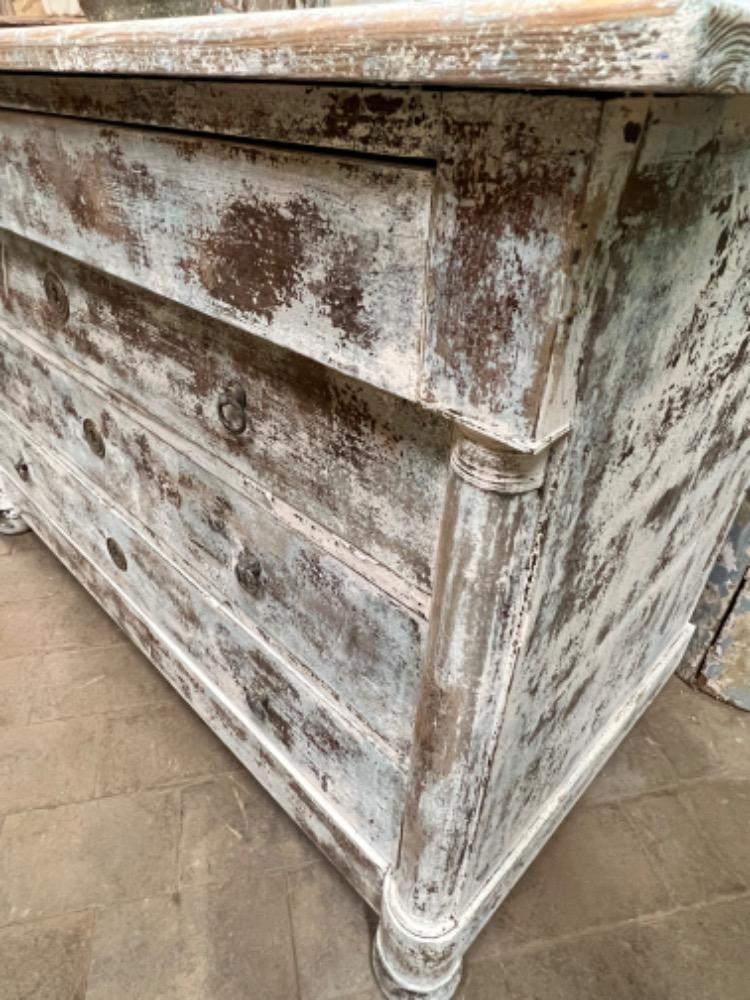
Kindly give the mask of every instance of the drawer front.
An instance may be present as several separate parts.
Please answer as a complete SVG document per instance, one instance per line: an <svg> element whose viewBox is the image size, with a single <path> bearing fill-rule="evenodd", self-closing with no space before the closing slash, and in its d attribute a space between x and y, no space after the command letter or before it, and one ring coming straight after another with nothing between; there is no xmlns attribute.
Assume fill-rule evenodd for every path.
<svg viewBox="0 0 750 1000"><path fill-rule="evenodd" d="M408 398L415 398L423 311L429 212L433 176L430 170L379 161L254 146L247 143L113 127L6 111L0 113L0 215L4 226L146 288Z"/></svg>
<svg viewBox="0 0 750 1000"><path fill-rule="evenodd" d="M178 570L111 507L107 499L88 487L46 449L37 447L14 425L0 416L0 467L14 484L22 513L29 507L73 544L82 560L93 564L134 613L172 654L186 664L190 674L204 676L231 708L238 730L259 731L291 768L319 789L321 798L350 822L376 851L388 858L397 835L399 808L403 793L403 772L376 743L336 709L336 705L315 691L290 661L281 657L258 635L253 635L204 590Z"/></svg>
<svg viewBox="0 0 750 1000"><path fill-rule="evenodd" d="M0 247L4 279L0 284L0 313L10 326L34 336L123 396L132 405L194 445L201 464L215 469L242 491L249 480L262 492L269 492L358 551L392 574L378 582L392 589L417 590L416 603L425 607L445 480L450 428L445 420L384 392L121 281L1 230ZM232 434L221 422L217 403L232 385L245 391L244 431Z"/></svg>
<svg viewBox="0 0 750 1000"><path fill-rule="evenodd" d="M63 456L138 523L143 534L187 574L196 578L245 623L288 650L328 687L331 693L401 753L405 753L410 735L425 623L326 552L198 466L188 454L173 447L66 369L0 328L0 409L35 439Z"/></svg>

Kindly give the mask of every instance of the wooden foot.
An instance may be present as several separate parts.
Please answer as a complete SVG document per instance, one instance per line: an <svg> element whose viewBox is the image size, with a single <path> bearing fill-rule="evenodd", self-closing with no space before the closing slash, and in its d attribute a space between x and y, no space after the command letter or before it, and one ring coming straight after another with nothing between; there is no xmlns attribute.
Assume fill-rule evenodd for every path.
<svg viewBox="0 0 750 1000"><path fill-rule="evenodd" d="M0 535L15 535L24 533L29 530L28 526L21 516L4 486L0 476Z"/></svg>
<svg viewBox="0 0 750 1000"><path fill-rule="evenodd" d="M458 961L448 973L436 973L428 968L419 972L414 969L408 979L393 968L395 956L389 956L387 942L380 926L373 943L372 960L373 971L379 988L387 1000L452 1000L460 983L462 972L462 959ZM409 951L414 959L413 942L404 942L404 951Z"/></svg>

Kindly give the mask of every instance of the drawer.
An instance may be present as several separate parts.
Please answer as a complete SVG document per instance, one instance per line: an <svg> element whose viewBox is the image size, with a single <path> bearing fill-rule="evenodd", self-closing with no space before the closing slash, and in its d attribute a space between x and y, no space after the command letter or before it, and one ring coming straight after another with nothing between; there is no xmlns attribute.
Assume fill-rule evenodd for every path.
<svg viewBox="0 0 750 1000"><path fill-rule="evenodd" d="M143 287L408 398L415 398L425 297L426 258L433 172L423 167L172 133L117 127L5 111L0 113L2 168L0 211L4 226Z"/></svg>
<svg viewBox="0 0 750 1000"><path fill-rule="evenodd" d="M131 406L191 444L201 464L211 468L241 491L253 486L260 503L267 492L332 535L325 544L340 542L340 558L363 554L368 565L356 564L363 571L378 575L378 582L418 607L426 607L446 474L450 427L447 421L412 404L283 349L8 233L0 231L4 282L0 284L0 314L12 329L23 330L121 395ZM232 385L245 392L244 432L230 433L219 419L218 402Z"/></svg>
<svg viewBox="0 0 750 1000"><path fill-rule="evenodd" d="M237 733L258 732L292 771L319 789L320 798L363 835L376 851L389 858L397 835L404 780L402 770L376 741L339 711L334 703L312 687L290 659L282 657L259 636L248 631L218 601L177 569L96 491L88 487L46 449L38 447L5 418L0 416L0 467L12 482L22 514L29 512L31 522L60 533L76 550L80 562L94 565L103 580L104 589L120 596L128 608L186 668L208 691L216 691Z"/></svg>
<svg viewBox="0 0 750 1000"><path fill-rule="evenodd" d="M142 534L184 572L193 577L246 624L300 660L346 708L359 716L398 752L405 753L410 736L424 636L424 622L331 555L202 468L183 450L178 450L67 370L0 328L0 409L33 439L62 456L136 522Z"/></svg>

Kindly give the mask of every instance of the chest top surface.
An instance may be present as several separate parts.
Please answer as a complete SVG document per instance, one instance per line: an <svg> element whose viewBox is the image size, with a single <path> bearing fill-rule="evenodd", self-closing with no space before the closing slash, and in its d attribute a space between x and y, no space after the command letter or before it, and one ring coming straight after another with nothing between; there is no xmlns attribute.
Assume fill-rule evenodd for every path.
<svg viewBox="0 0 750 1000"><path fill-rule="evenodd" d="M445 0L410 2L200 17L5 30L0 38L0 70L239 78L438 85L680 92L747 92L750 88L750 2L744 0Z"/></svg>

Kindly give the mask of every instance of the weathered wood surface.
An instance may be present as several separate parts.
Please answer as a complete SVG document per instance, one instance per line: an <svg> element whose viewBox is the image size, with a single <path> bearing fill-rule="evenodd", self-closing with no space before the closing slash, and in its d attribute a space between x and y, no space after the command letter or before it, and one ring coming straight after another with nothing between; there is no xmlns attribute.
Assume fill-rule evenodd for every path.
<svg viewBox="0 0 750 1000"><path fill-rule="evenodd" d="M0 230L0 313L12 327L27 331L116 393L163 437L189 442L196 460L239 493L244 494L418 613L426 614L449 440L449 427L442 420L312 362L176 305ZM245 387L247 430L238 436L227 432L218 418L217 403L222 390L236 382ZM65 322L57 318L45 291L45 277L50 271L60 279L68 304Z"/></svg>
<svg viewBox="0 0 750 1000"><path fill-rule="evenodd" d="M127 280L403 396L415 397L424 299L425 253L432 176L428 170L183 136L164 135L7 113L0 114L0 154L3 164L0 210L4 226Z"/></svg>
<svg viewBox="0 0 750 1000"><path fill-rule="evenodd" d="M473 891L478 892L494 879L496 902L529 859L524 846L540 816L553 809L568 775L586 764L587 753L633 689L688 622L723 535L730 522L750 455L749 356L750 286L747 281L750 207L750 101L664 98L653 103L630 167L616 186L617 166L603 158L591 190L598 219L590 239L597 242L578 319L582 344L577 406L564 457L551 484L540 527L541 552L526 629L526 649L515 669L503 715L482 818L478 828ZM596 206L596 193L610 181L608 204ZM506 860L516 854L515 872Z"/></svg>
<svg viewBox="0 0 750 1000"><path fill-rule="evenodd" d="M6 345L6 406L17 422L0 436L0 463L8 473L29 454L29 519L63 549L66 535L88 556L73 566L216 727L277 790L282 769L290 776L282 798L372 901L384 885L376 966L389 996L450 997L466 946L676 665L691 634L689 619L750 459L749 335L750 99L439 93L396 92L379 132L365 95L327 87L311 104L328 148L357 151L356 159L190 138L207 162L218 149L288 161L351 164L355 177L417 177L418 201L432 212L413 242L427 309L414 357L419 384L405 401L263 340L263 330L210 317L205 304L147 283L130 260L126 276L103 275L97 234L64 224L74 243L53 251L40 219L14 195L10 223L0 202L0 313L12 336ZM126 113L127 83L103 80L89 103L69 80L51 113L118 117L162 128L261 130L267 142L310 143L301 111L308 89L248 85L248 115L236 108L234 84L188 83L195 107L169 81L151 81ZM284 596L267 607L272 637L225 580L256 515L263 533L251 536L280 574L291 544L326 553L327 565L353 586L343 600L374 642L348 677L343 647L324 665L326 637L309 622L297 636ZM20 140L25 128L53 136L46 157L73 132L99 137L101 128L5 112L12 139L4 152L20 192L19 165L34 162ZM397 675L380 658L395 653L419 687L408 772L400 703L375 718ZM204 505L213 486L234 503L227 543L200 557L190 538L205 537ZM43 81L0 79L0 103L45 110ZM140 430L162 465L152 485L129 485ZM222 428L217 404L240 381L246 395L239 437ZM105 479L96 436L80 424L100 398L116 422L93 420L114 473ZM131 131L143 148L178 148L184 137ZM17 389L25 380L47 387L35 410ZM381 337L373 342L372 369L394 363ZM143 156L130 156L129 137L127 183L137 191ZM310 617L319 592L302 585L299 614ZM176 514L172 488L186 472L193 478ZM75 195L51 188L45 204L75 205ZM452 412L460 424L450 450L448 421L428 408ZM140 195L127 202L141 221L154 222ZM298 351L319 329L300 324ZM273 766L259 763L257 745L272 749ZM419 159L370 162L372 152ZM289 96L286 110L273 113L274 94ZM171 248L175 231L151 228ZM420 631L408 653L408 622ZM39 372L18 344L38 355Z"/></svg>
<svg viewBox="0 0 750 1000"><path fill-rule="evenodd" d="M590 159L597 140L603 104L593 99L459 93L445 95L441 109L441 142L430 253L430 313L426 331L420 399L518 450L535 451L567 430L571 399L566 399L553 414L545 404L552 358L565 349L568 310L573 297L575 254L580 244L576 222L584 195Z"/></svg>
<svg viewBox="0 0 750 1000"><path fill-rule="evenodd" d="M329 554L200 468L185 451L176 449L127 414L107 392L92 391L50 355L35 350L0 327L0 409L37 439L46 442L113 499L118 510L139 521L139 530L185 574L194 577L247 626L286 649L328 687L329 694L370 727L372 740L378 733L387 752L406 757L415 703L418 665L421 658L424 624Z"/></svg>
<svg viewBox="0 0 750 1000"><path fill-rule="evenodd" d="M43 28L5 33L0 39L0 68L29 71L293 79L342 81L477 84L485 86L690 91L746 91L750 85L748 50L750 11L745 0L535 0L523 3L512 0L436 1L236 15L89 25L64 29Z"/></svg>
<svg viewBox="0 0 750 1000"><path fill-rule="evenodd" d="M122 594L138 617L150 627L176 659L197 665L226 703L239 732L257 728L321 796L365 839L377 857L390 858L396 841L404 781L402 770L372 738L306 678L306 673L287 655L282 657L260 634L242 626L224 605L201 588L196 581L183 575L113 508L106 496L83 484L64 463L36 444L2 413L0 420L4 445L0 461L5 476L15 476L20 493L28 496L35 508L108 578L110 586Z"/></svg>
<svg viewBox="0 0 750 1000"><path fill-rule="evenodd" d="M163 79L57 76L0 73L0 106L105 121L154 126L164 129L211 133L285 143L390 156L435 159L440 149L440 113L444 98L441 92L411 88L385 89L258 82L251 85L236 81L210 80L178 81ZM493 98L486 94L481 100L485 103Z"/></svg>

